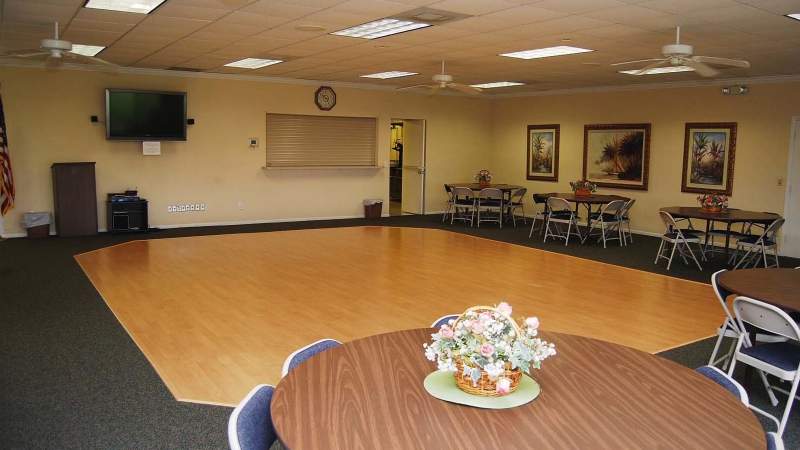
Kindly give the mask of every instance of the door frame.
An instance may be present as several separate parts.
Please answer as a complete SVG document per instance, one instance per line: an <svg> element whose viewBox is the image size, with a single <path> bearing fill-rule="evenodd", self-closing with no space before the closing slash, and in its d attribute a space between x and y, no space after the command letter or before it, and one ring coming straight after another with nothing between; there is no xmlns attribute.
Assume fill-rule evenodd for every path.
<svg viewBox="0 0 800 450"><path fill-rule="evenodd" d="M793 166L799 162L800 156L800 116L793 116L791 120L790 139L786 173L785 185L784 216L788 218L791 214L796 217L800 217L800 206L792 206L800 204L800 173L792 173ZM793 248L800 250L800 243L796 242L800 239L800 223L794 223L792 230L797 232L792 234L793 242ZM786 256L800 257L799 253Z"/></svg>
<svg viewBox="0 0 800 450"><path fill-rule="evenodd" d="M428 173L427 164L427 119L423 118L406 117L396 116L392 116L388 119L390 124L394 121L406 121L411 120L420 121L422 124L422 149L421 168L423 169L422 178L421 198L420 199L421 211L418 215L426 215L427 173ZM404 135L404 141L405 139L405 133Z"/></svg>

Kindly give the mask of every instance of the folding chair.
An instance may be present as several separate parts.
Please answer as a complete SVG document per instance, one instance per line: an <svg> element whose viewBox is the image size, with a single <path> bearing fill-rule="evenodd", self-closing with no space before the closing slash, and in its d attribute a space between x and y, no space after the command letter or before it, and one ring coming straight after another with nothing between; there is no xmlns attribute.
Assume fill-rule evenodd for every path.
<svg viewBox="0 0 800 450"><path fill-rule="evenodd" d="M444 223L447 217L452 211L454 207L454 197L452 193L453 189L449 184L444 184L445 191L448 197L446 210L444 212L442 218L442 222Z"/></svg>
<svg viewBox="0 0 800 450"><path fill-rule="evenodd" d="M665 233L661 237L661 241L654 264L657 264L661 258L668 260L667 268L668 272L677 249L685 264L688 264L687 254L691 257L699 269L703 269L689 245L693 243L697 245L701 253L701 257L705 262L705 257L700 246L700 240L697 235L688 230L681 230L677 225L672 215L664 211L659 211L660 216L666 227ZM669 245L664 244L672 244L671 253L669 250ZM668 251L670 256L665 256Z"/></svg>
<svg viewBox="0 0 800 450"><path fill-rule="evenodd" d="M620 223L620 227L622 230L623 242L624 246L628 244L628 238L632 244L633 242L632 234L630 224L630 211L636 201L635 199L629 199L625 205L620 215L621 216Z"/></svg>
<svg viewBox="0 0 800 450"><path fill-rule="evenodd" d="M468 220L471 227L472 226L476 209L476 198L472 189L463 187L452 187L453 207L450 223L453 224L455 220L462 220L466 226Z"/></svg>
<svg viewBox="0 0 800 450"><path fill-rule="evenodd" d="M481 222L497 222L502 230L503 218L503 211L505 207L504 195L501 189L495 188L484 188L479 191L476 208L477 214L477 226L480 227ZM496 215L492 215L491 212L496 212Z"/></svg>
<svg viewBox="0 0 800 450"><path fill-rule="evenodd" d="M778 401L773 391L777 391L789 394L781 419L762 411L756 411L778 423L777 435L782 436L794 402L800 378L800 341L800 330L796 322L782 309L768 303L741 296L734 299L733 308L739 328L745 330L745 324L787 338L788 341L752 345L746 333L742 333L738 338L732 362L727 375L732 375L738 361L758 370L773 406L778 406ZM782 380L791 382L791 389L787 391L770 385L764 372Z"/></svg>
<svg viewBox="0 0 800 450"><path fill-rule="evenodd" d="M549 197L546 202L548 211L543 242L546 242L547 238L551 237L555 239L564 239L567 247L570 235L576 235L580 241L583 238L578 227L577 218L569 202L562 198L558 197ZM566 230L563 229L566 224Z"/></svg>
<svg viewBox="0 0 800 450"><path fill-rule="evenodd" d="M523 224L526 224L526 220L524 206L524 197L527 192L527 188L521 188L512 192L509 201L507 205L507 212L512 219L513 226L516 228L516 216L515 212L519 209L522 213Z"/></svg>
<svg viewBox="0 0 800 450"><path fill-rule="evenodd" d="M532 220L532 225L529 234L529 238L531 238L535 228L538 219L543 225L540 228L540 234L544 232L545 228L544 224L546 224L548 211L547 200L550 195L548 194L540 194L534 193L532 196L534 210L534 214ZM537 210L540 205L542 206L542 210Z"/></svg>
<svg viewBox="0 0 800 450"><path fill-rule="evenodd" d="M735 262L740 251L746 251L735 265L734 269L751 265L753 268L759 264L759 259L763 259L764 268L775 267L779 267L779 254L777 238L777 233L785 222L785 219L781 218L772 222L764 231L760 236L750 236L739 239L737 243L736 250L731 257L730 263ZM767 250L773 251L775 266L769 264L767 258Z"/></svg>
<svg viewBox="0 0 800 450"><path fill-rule="evenodd" d="M589 229L583 239L584 243L594 230L600 230L600 235L598 242L602 240L604 248L607 248L606 243L611 240L618 240L620 246L623 246L623 238L621 226L621 214L626 204L625 200L614 200L602 206L598 212L591 213L589 217ZM612 237L615 232L616 237Z"/></svg>

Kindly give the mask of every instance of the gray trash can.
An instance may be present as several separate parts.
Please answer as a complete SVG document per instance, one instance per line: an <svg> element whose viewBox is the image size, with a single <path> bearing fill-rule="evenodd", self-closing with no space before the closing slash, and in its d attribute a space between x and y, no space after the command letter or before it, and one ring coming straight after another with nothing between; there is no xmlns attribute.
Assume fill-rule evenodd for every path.
<svg viewBox="0 0 800 450"><path fill-rule="evenodd" d="M364 214L365 218L370 219L379 219L382 215L382 209L383 199L366 199L363 201L364 209Z"/></svg>
<svg viewBox="0 0 800 450"><path fill-rule="evenodd" d="M41 238L49 236L50 224L50 212L28 212L23 214L23 218L22 222L27 232L27 236L30 238Z"/></svg>

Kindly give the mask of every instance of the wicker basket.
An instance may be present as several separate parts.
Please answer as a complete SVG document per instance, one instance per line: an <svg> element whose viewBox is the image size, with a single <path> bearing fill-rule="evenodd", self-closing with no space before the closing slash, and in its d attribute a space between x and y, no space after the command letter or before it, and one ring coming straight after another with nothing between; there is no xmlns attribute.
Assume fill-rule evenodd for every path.
<svg viewBox="0 0 800 450"><path fill-rule="evenodd" d="M457 370L454 374L457 386L463 391L469 394L483 396L499 396L496 390L496 381L491 381L488 374L485 370L481 369L481 377L477 382L473 382L472 377L463 373L465 362L459 358L455 361ZM510 379L510 388L509 393L513 392L518 388L522 375L522 371L518 368L512 369L510 363L506 363L506 367L504 377ZM453 325L453 329L457 323L461 321L468 312L474 311L479 313L485 311L489 311L496 312L496 308L489 306L476 306L468 309L457 318ZM511 324L515 331L517 336L521 335L522 331L513 319L506 317L506 320ZM466 363L467 366L474 367L470 364Z"/></svg>

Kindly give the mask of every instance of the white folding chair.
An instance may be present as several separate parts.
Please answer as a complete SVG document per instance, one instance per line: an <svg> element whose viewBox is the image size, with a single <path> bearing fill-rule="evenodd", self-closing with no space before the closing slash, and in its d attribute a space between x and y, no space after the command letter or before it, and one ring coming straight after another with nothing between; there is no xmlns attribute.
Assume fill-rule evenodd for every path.
<svg viewBox="0 0 800 450"><path fill-rule="evenodd" d="M467 220L472 227L476 208L476 198L472 189L464 187L453 187L451 195L453 196L453 210L452 210L450 223L453 224L455 220L462 220L466 226Z"/></svg>
<svg viewBox="0 0 800 450"><path fill-rule="evenodd" d="M526 219L524 205L524 197L527 192L527 188L520 188L512 192L509 201L507 204L507 208L508 214L512 219L513 226L516 228L516 211L521 209L522 215L523 224L526 224Z"/></svg>
<svg viewBox="0 0 800 450"><path fill-rule="evenodd" d="M633 240L630 223L630 212L636 200L634 199L629 199L626 203L620 215L620 227L622 230L623 244L627 245L629 239L632 244Z"/></svg>
<svg viewBox="0 0 800 450"><path fill-rule="evenodd" d="M718 280L721 275L728 270L723 269L712 274L711 279L712 288L719 303L725 314L725 319L716 332L718 336L713 350L709 359L708 365L715 366L723 361L723 370L727 370L731 358L735 349L736 341L743 332L740 328L728 306L726 299L733 294L720 286ZM756 334L756 342L783 342L787 340L780 336L768 334ZM734 338L734 340L728 352L724 356L717 357L719 351L724 338Z"/></svg>
<svg viewBox="0 0 800 450"><path fill-rule="evenodd" d="M618 240L620 246L623 246L623 236L621 226L621 215L626 203L624 200L614 200L602 206L599 212L591 213L589 217L589 230L583 238L584 243L594 230L600 230L600 235L598 242L602 240L604 248L607 248L606 243L611 240ZM612 237L615 232L617 237Z"/></svg>
<svg viewBox="0 0 800 450"><path fill-rule="evenodd" d="M696 257L689 244L696 244L700 248L700 238L688 230L681 230L677 225L672 215L664 211L659 211L660 216L666 228L665 232L661 237L661 241L654 264L657 264L661 258L668 260L667 268L668 272L677 249L685 264L688 264L687 255L691 257L699 269L703 269ZM705 259L702 249L700 250L701 258ZM672 244L671 252L669 246L665 244ZM669 256L665 255L669 252Z"/></svg>
<svg viewBox="0 0 800 450"><path fill-rule="evenodd" d="M773 391L777 391L789 394L781 419L762 411L756 411L778 423L777 435L782 436L794 402L800 378L800 341L800 330L796 322L782 309L768 303L741 296L734 300L733 307L739 329L745 330L745 324L787 338L787 342L780 342L752 345L746 333L742 333L738 339L732 362L727 375L732 375L738 361L758 370L773 406L778 406L778 401ZM782 380L791 382L791 389L787 391L770 385L764 373L770 374Z"/></svg>
<svg viewBox="0 0 800 450"><path fill-rule="evenodd" d="M734 269L750 266L754 267L758 265L760 259L763 259L763 264L765 268L774 267L779 267L779 254L777 236L778 232L785 222L785 219L781 218L772 222L764 231L760 236L750 236L742 238L737 241L736 251L731 256L731 262L735 262L740 251L746 251L735 265ZM773 251L775 265L769 265L767 258L767 251Z"/></svg>
<svg viewBox="0 0 800 450"><path fill-rule="evenodd" d="M541 221L542 224L546 224L548 211L547 204L548 194L540 194L534 193L532 196L534 212L532 219L532 223L528 238L531 238L535 229L537 221ZM542 225L540 227L540 234L544 232L546 226ZM537 209L540 205L543 206L541 210Z"/></svg>
<svg viewBox="0 0 800 450"><path fill-rule="evenodd" d="M476 210L477 212L477 228L483 222L491 222L498 223L501 230L503 223L503 211L505 207L505 203L503 191L497 188L484 188L479 191L477 198ZM496 215L491 214L495 211Z"/></svg>
<svg viewBox="0 0 800 450"><path fill-rule="evenodd" d="M565 246L568 245L569 239L571 235L576 235L580 241L582 236L578 227L577 218L569 202L562 198L558 197L548 197L547 204L548 211L543 242L546 242L548 237L565 240ZM564 229L566 224L566 231Z"/></svg>
<svg viewBox="0 0 800 450"><path fill-rule="evenodd" d="M452 213L454 206L454 202L453 189L449 184L444 184L445 191L448 197L447 206L442 216L442 222L446 221L448 214Z"/></svg>

